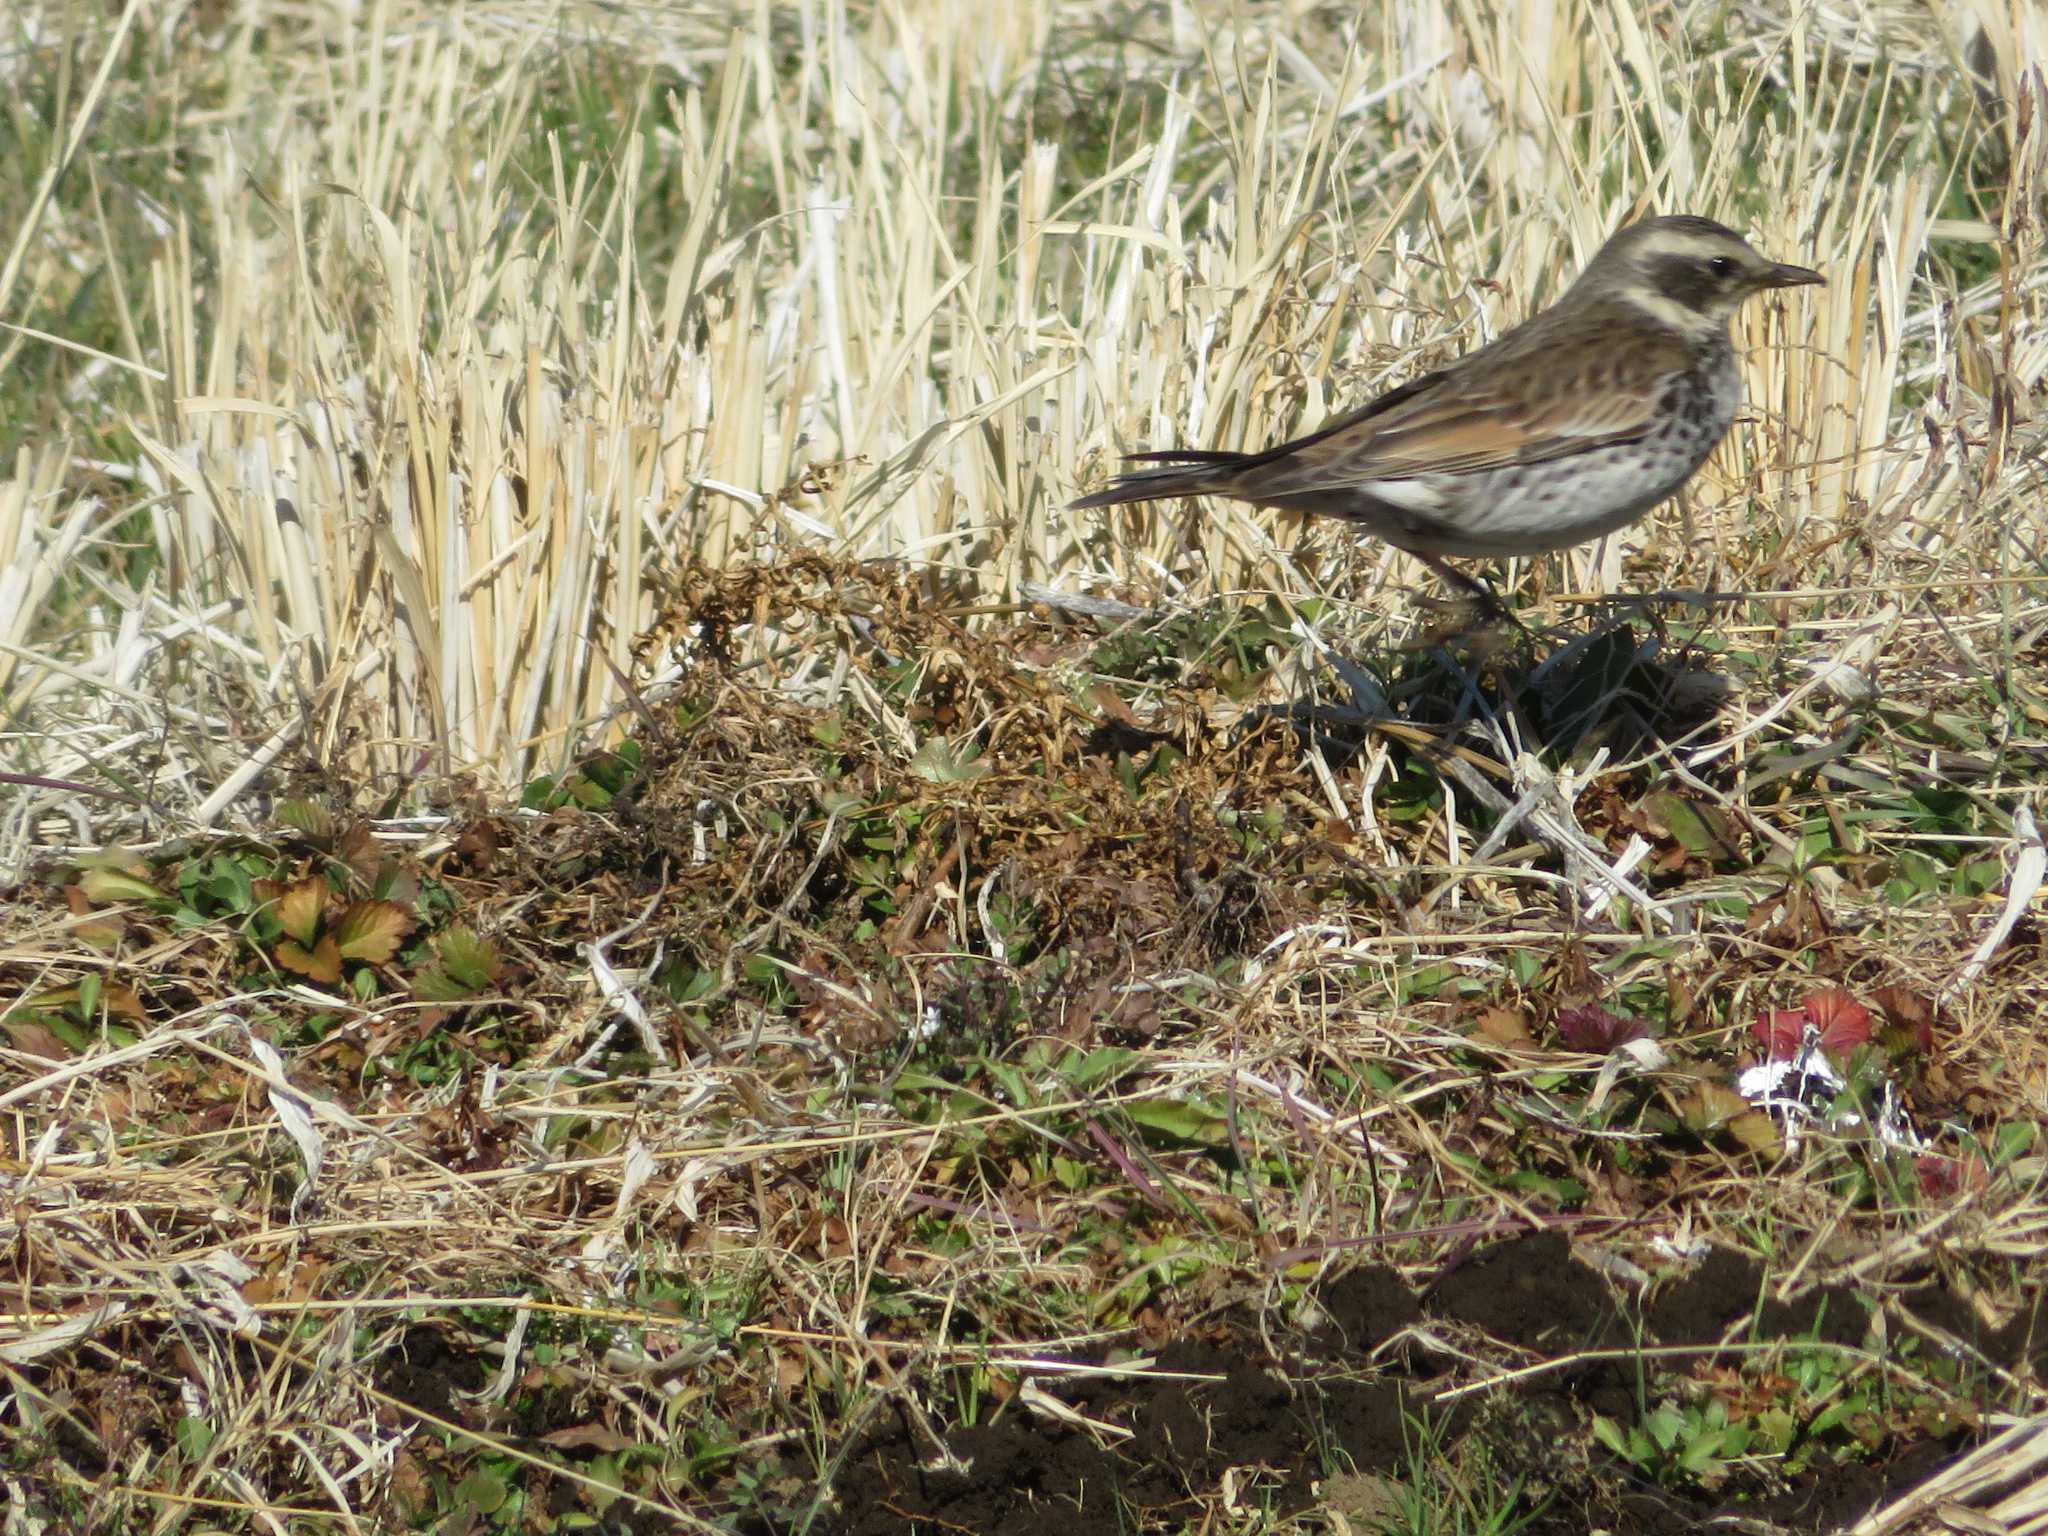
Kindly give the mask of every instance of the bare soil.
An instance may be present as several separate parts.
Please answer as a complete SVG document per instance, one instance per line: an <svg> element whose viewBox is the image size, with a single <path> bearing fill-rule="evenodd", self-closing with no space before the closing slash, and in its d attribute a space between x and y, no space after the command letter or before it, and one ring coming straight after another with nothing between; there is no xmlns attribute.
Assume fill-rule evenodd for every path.
<svg viewBox="0 0 2048 1536"><path fill-rule="evenodd" d="M1746 1338L1765 1277L1754 1260L1717 1248L1688 1276L1661 1287L1644 1310L1618 1308L1562 1232L1541 1232L1492 1244L1446 1271L1419 1296L1396 1272L1368 1265L1337 1278L1322 1290L1320 1323L1288 1330L1250 1308L1233 1307L1150 1348L1152 1376L1085 1376L1041 1384L1074 1414L1067 1422L1013 1400L976 1425L942 1425L944 1456L900 1407L886 1411L846 1459L836 1485L837 1510L822 1527L845 1536L894 1536L917 1531L1063 1536L1082 1530L1168 1530L1199 1517L1232 1478L1239 1502L1267 1500L1277 1514L1297 1513L1357 1483L1349 1474L1405 1474L1418 1447L1417 1420L1429 1420L1445 1455L1465 1436L1485 1436L1495 1465L1528 1477L1527 1499L1546 1504L1529 1531L1677 1536L1720 1514L1767 1520L1790 1531L1827 1531L1854 1520L1892 1489L1917 1483L1975 1439L1970 1433L1884 1444L1865 1459L1821 1459L1799 1477L1739 1473L1710 1495L1647 1486L1587 1443L1591 1414L1627 1417L1636 1410L1639 1362L1629 1357L1568 1362L1574 1352L1625 1347L1627 1339L1698 1349L1701 1367L1736 1358L1711 1347ZM1485 1398L1433 1406L1434 1393L1470 1368L1437 1342L1476 1336L1566 1363ZM1871 1310L1855 1292L1829 1286L1789 1305L1765 1301L1761 1336L1853 1344L1863 1338ZM1991 1335L1964 1333L1965 1340L2006 1370L2042 1364L2048 1321L2038 1312ZM1954 1329L1972 1314L1932 1277L1904 1295L1915 1314Z"/></svg>

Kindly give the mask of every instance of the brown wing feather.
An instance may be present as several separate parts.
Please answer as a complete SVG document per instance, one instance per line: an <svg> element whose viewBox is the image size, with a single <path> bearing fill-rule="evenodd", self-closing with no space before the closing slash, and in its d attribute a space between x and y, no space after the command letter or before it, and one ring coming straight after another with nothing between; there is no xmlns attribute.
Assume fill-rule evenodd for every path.
<svg viewBox="0 0 2048 1536"><path fill-rule="evenodd" d="M1482 471L1551 460L1643 436L1657 421L1657 399L1665 382L1691 362L1679 338L1639 336L1631 344L1606 348L1593 369L1560 369L1557 356L1586 356L1572 336L1554 331L1534 338L1518 332L1440 372L1424 377L1303 439L1280 446L1239 466L1233 476L1256 481L1262 493L1299 493L1314 487Z"/></svg>

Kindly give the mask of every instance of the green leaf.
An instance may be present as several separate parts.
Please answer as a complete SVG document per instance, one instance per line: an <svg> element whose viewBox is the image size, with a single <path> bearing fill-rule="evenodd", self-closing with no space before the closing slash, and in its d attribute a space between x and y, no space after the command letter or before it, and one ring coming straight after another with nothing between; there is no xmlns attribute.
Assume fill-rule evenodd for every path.
<svg viewBox="0 0 2048 1536"><path fill-rule="evenodd" d="M415 998L427 1003L451 1003L463 1001L474 995L474 989L454 978L438 964L425 966L413 977L411 990Z"/></svg>
<svg viewBox="0 0 2048 1536"><path fill-rule="evenodd" d="M1595 1439L1615 1455L1625 1460L1634 1461L1628 1441L1621 1427L1612 1419L1596 1415L1593 1420L1592 1429Z"/></svg>
<svg viewBox="0 0 2048 1536"><path fill-rule="evenodd" d="M909 765L911 773L932 783L939 784L966 782L988 773L990 765L980 759L980 749L969 741L955 746L937 735L926 739Z"/></svg>
<svg viewBox="0 0 2048 1536"><path fill-rule="evenodd" d="M1717 809L1695 803L1674 791L1660 790L1648 795L1643 802L1643 810L1656 822L1662 825L1688 854L1715 859L1727 859L1736 852L1734 840L1719 822L1720 816Z"/></svg>
<svg viewBox="0 0 2048 1536"><path fill-rule="evenodd" d="M1546 1175L1534 1170L1517 1170L1504 1181L1507 1187L1519 1192L1544 1195L1562 1206L1574 1206L1587 1199L1588 1191L1585 1186L1572 1179Z"/></svg>
<svg viewBox="0 0 2048 1536"><path fill-rule="evenodd" d="M1807 1432L1810 1438L1817 1438L1845 1421L1859 1406L1855 1401L1848 1399L1838 1399L1819 1412L1809 1424Z"/></svg>
<svg viewBox="0 0 2048 1536"><path fill-rule="evenodd" d="M74 1056L86 1055L98 1045L97 1032L81 1025L65 1014L49 1014L43 1016L43 1021L52 1034L56 1036Z"/></svg>
<svg viewBox="0 0 2048 1536"><path fill-rule="evenodd" d="M462 1480L455 1490L456 1500L466 1503L480 1514L487 1516L495 1513L505 1503L509 1490L503 1477L489 1468L478 1467Z"/></svg>
<svg viewBox="0 0 2048 1536"><path fill-rule="evenodd" d="M1449 983L1462 979L1467 974L1456 966L1446 963L1425 965L1408 974L1398 984L1399 999L1403 1002L1419 998L1432 999Z"/></svg>
<svg viewBox="0 0 2048 1536"><path fill-rule="evenodd" d="M2017 1121L2000 1126L1994 1134L1994 1162L2001 1166L2029 1152L2036 1141L2037 1129L2033 1121Z"/></svg>
<svg viewBox="0 0 2048 1536"><path fill-rule="evenodd" d="M495 943L481 937L469 925L457 923L451 926L435 938L434 946L441 965L450 977L474 992L483 991L495 982L503 965Z"/></svg>
<svg viewBox="0 0 2048 1536"><path fill-rule="evenodd" d="M179 1417L174 1427L174 1438L181 1454L188 1460L197 1461L205 1455L215 1438L216 1433L212 1426L202 1419L188 1415Z"/></svg>
<svg viewBox="0 0 2048 1536"><path fill-rule="evenodd" d="M338 819L331 809L316 802L302 799L285 800L278 808L277 815L281 822L296 829L311 839L322 842L332 841L339 829Z"/></svg>
<svg viewBox="0 0 2048 1536"><path fill-rule="evenodd" d="M1721 1459L1722 1432L1710 1431L1698 1435L1687 1444L1680 1458L1680 1467L1689 1473L1698 1474L1713 1466Z"/></svg>
<svg viewBox="0 0 2048 1536"><path fill-rule="evenodd" d="M1780 1454L1789 1449L1798 1431L1797 1422L1785 1408L1773 1405L1758 1414L1754 1428L1757 1441L1768 1453Z"/></svg>
<svg viewBox="0 0 2048 1536"><path fill-rule="evenodd" d="M1220 1113L1197 1102L1156 1099L1139 1101L1126 1106L1126 1112L1133 1121L1145 1129L1175 1141L1202 1146L1218 1146L1228 1144L1228 1120Z"/></svg>
<svg viewBox="0 0 2048 1536"><path fill-rule="evenodd" d="M1661 1407L1648 1413L1643 1420L1643 1428L1660 1450L1668 1453L1675 1446L1686 1427L1683 1417L1677 1412L1667 1407Z"/></svg>
<svg viewBox="0 0 2048 1536"><path fill-rule="evenodd" d="M1062 1063L1067 1082L1076 1089L1087 1089L1099 1087L1119 1076L1136 1057L1137 1052L1121 1047L1099 1047L1088 1052L1077 1061L1070 1057Z"/></svg>
<svg viewBox="0 0 2048 1536"><path fill-rule="evenodd" d="M254 905L253 882L251 875L236 861L224 855L211 860L204 887L215 901L230 911L240 913L250 911Z"/></svg>
<svg viewBox="0 0 2048 1536"><path fill-rule="evenodd" d="M1030 1083L1014 1064L991 1060L985 1062L985 1068L1009 1104L1018 1109L1030 1108L1039 1101Z"/></svg>

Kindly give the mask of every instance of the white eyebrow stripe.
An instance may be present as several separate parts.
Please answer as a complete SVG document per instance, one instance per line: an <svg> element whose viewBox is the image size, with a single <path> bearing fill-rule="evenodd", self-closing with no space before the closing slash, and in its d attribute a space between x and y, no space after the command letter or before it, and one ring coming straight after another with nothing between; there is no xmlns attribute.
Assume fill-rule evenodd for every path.
<svg viewBox="0 0 2048 1536"><path fill-rule="evenodd" d="M1670 256L1704 256L1716 254L1733 254L1732 242L1724 237L1680 230L1658 230L1649 235L1639 247L1639 256L1652 259Z"/></svg>

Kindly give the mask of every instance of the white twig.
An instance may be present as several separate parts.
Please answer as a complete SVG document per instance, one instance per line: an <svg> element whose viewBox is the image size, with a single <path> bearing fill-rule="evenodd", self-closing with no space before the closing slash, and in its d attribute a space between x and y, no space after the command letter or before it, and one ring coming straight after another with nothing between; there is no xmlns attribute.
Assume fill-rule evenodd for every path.
<svg viewBox="0 0 2048 1536"><path fill-rule="evenodd" d="M1999 917L1969 958L1942 989L1937 998L1937 1006L1947 1004L1974 983L1983 972L1994 954L2006 943L2048 875L2048 853L2029 803L2021 802L2013 815L2013 843L2016 851L2005 903Z"/></svg>

